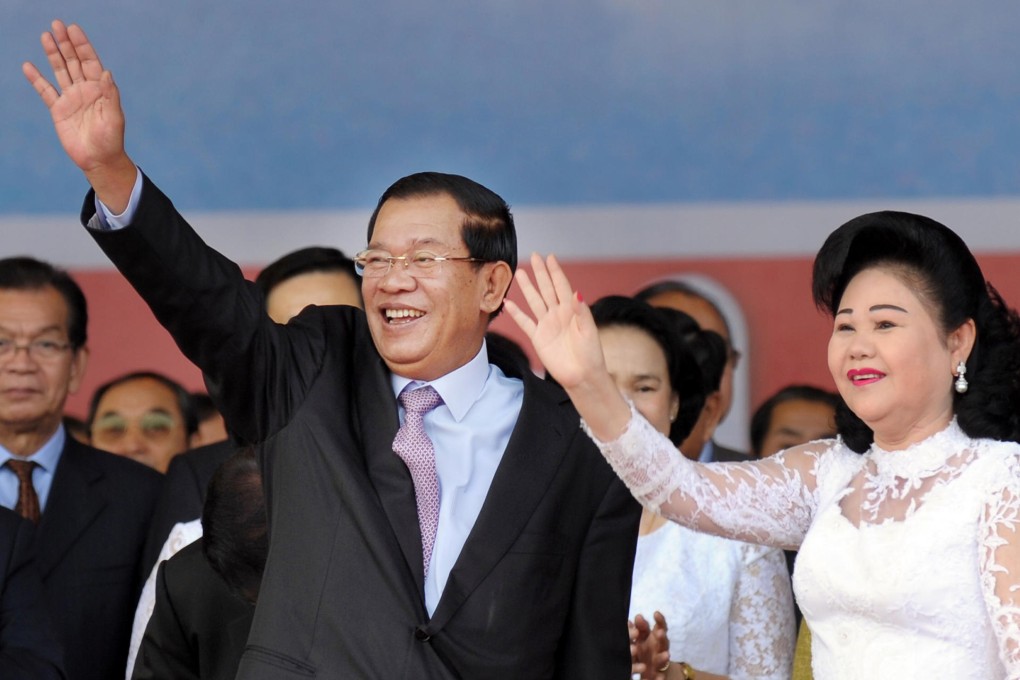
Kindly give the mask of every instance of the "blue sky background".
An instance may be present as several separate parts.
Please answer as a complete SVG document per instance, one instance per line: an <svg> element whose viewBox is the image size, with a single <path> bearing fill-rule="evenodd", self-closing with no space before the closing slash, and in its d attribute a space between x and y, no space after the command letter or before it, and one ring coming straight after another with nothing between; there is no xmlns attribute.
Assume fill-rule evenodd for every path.
<svg viewBox="0 0 1020 680"><path fill-rule="evenodd" d="M188 211L368 208L390 181L425 168L462 173L488 184L516 206L1002 196L1020 196L1020 3L1007 2L732 0L473 0L276 1L114 0L70 1L0 0L0 215L75 213L85 184L59 150L44 108L19 71L23 59L41 60L38 36L54 15L83 24L121 87L128 114L128 152Z"/></svg>

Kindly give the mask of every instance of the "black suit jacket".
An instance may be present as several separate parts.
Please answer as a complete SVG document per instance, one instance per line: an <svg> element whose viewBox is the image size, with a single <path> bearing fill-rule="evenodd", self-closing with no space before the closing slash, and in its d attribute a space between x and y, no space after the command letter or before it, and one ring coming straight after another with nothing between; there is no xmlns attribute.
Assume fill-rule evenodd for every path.
<svg viewBox="0 0 1020 680"><path fill-rule="evenodd" d="M639 508L578 425L578 416L561 390L527 374L520 416L482 508L430 620L424 606L420 536L411 477L392 449L399 416L387 369L375 349L362 311L349 307L310 307L285 327L272 323L264 313L262 298L234 264L206 247L153 184L146 179L131 228L92 234L211 383L230 431L259 445L270 516L270 549L258 606L238 678L485 678L489 679L624 678L630 670L626 620ZM95 211L91 193L82 210L85 223Z"/></svg>
<svg viewBox="0 0 1020 680"><path fill-rule="evenodd" d="M68 435L36 535L36 564L66 651L65 667L69 680L89 680L115 678L124 674L131 628L138 594L140 560L151 514L162 480L159 473L132 460L85 446Z"/></svg>
<svg viewBox="0 0 1020 680"><path fill-rule="evenodd" d="M62 649L53 628L52 618L47 608L42 589L31 555L31 546L33 538L32 525L8 508L0 507L0 678L7 680L58 680L65 677L62 668Z"/></svg>
<svg viewBox="0 0 1020 680"><path fill-rule="evenodd" d="M211 444L176 455L172 458L166 473L162 489L155 507L144 551L143 564L141 572L143 579L148 578L172 529L176 524L195 520L201 517L207 486L217 468L238 448L230 440Z"/></svg>
<svg viewBox="0 0 1020 680"><path fill-rule="evenodd" d="M233 680L246 643L255 607L233 595L225 583L214 571L202 553L202 541L198 540L185 547L158 567L154 609L141 642L132 676L133 680L167 679L180 680Z"/></svg>

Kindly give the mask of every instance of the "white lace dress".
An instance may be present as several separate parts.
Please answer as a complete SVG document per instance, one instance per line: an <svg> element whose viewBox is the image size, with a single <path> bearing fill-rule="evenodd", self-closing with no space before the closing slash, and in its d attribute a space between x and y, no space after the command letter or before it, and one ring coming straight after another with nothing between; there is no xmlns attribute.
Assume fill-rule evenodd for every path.
<svg viewBox="0 0 1020 680"><path fill-rule="evenodd" d="M654 611L662 611L668 625L671 657L676 661L685 661L700 670L726 676L734 680L788 680L791 671L795 632L790 582L784 555L781 550L695 532L671 521L656 530L639 537L635 559L630 610L630 620L640 613L651 622Z"/></svg>
<svg viewBox="0 0 1020 680"><path fill-rule="evenodd" d="M609 462L643 505L691 528L780 547L800 548L793 586L811 631L815 680L887 678L918 680L938 677L981 680L1020 679L1020 445L968 438L954 422L941 432L903 451L872 450L858 456L838 440L805 445L765 460L746 463L697 464L683 458L670 443L635 413L626 432L614 442L598 444Z"/></svg>

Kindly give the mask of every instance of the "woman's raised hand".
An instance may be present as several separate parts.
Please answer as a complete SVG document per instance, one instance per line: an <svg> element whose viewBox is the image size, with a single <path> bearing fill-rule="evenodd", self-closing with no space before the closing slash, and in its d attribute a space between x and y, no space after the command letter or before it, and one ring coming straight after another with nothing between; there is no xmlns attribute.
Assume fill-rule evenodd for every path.
<svg viewBox="0 0 1020 680"><path fill-rule="evenodd" d="M598 330L588 307L573 290L554 256L544 259L533 253L531 260L534 284L525 272L518 270L516 278L534 319L509 300L504 303L508 313L528 337L545 368L567 392L577 410L600 441L610 441L621 435L631 417L630 407L624 400L605 366Z"/></svg>
<svg viewBox="0 0 1020 680"><path fill-rule="evenodd" d="M506 311L528 337L545 369L568 391L605 371L602 349L598 337L598 332L589 309L572 290L570 283L553 254L544 259L536 253L530 257L535 282L522 270L518 270L515 277L531 312L531 317L510 300L505 301Z"/></svg>

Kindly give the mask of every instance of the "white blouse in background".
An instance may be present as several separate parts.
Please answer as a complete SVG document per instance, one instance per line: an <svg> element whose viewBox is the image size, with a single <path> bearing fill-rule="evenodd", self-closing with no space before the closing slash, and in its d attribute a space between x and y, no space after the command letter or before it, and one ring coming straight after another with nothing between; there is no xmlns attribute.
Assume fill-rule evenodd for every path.
<svg viewBox="0 0 1020 680"><path fill-rule="evenodd" d="M788 680L791 673L795 634L791 587L784 555L780 550L695 532L671 521L650 533L639 537L635 561L629 619L641 614L651 623L654 611L661 611L667 620L671 660L687 662L696 669L727 676L733 680Z"/></svg>

